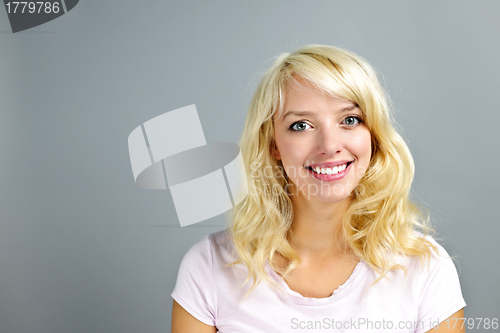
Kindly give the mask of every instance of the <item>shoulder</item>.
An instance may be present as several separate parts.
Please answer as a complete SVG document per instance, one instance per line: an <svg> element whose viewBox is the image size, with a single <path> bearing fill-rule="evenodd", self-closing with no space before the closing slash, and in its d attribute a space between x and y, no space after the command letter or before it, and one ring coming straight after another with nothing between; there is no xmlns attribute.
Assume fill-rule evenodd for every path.
<svg viewBox="0 0 500 333"><path fill-rule="evenodd" d="M233 243L231 241L229 235L228 230L223 230L205 236L191 247L185 255L180 266L188 266L194 268L212 268L214 265L227 264L235 260L234 249Z"/></svg>
<svg viewBox="0 0 500 333"><path fill-rule="evenodd" d="M444 247L440 244L431 236L416 232L416 236L424 238L437 249L437 253L432 248L429 261L421 266L419 258L414 258L410 269L415 277L414 291L417 291L419 319L425 322L438 319L444 320L465 306L466 304L462 294L458 273L454 262Z"/></svg>
<svg viewBox="0 0 500 333"><path fill-rule="evenodd" d="M428 243L423 245L429 248L430 254L428 257L422 257L414 255L410 256L399 255L396 260L398 264L406 268L408 273L413 277L414 282L420 281L420 288L425 288L425 285L429 283L436 283L439 279L444 280L451 279L458 280L458 276L456 267L452 257L450 257L446 249L430 235L425 235L418 231L414 231L414 236L425 239Z"/></svg>
<svg viewBox="0 0 500 333"><path fill-rule="evenodd" d="M423 238L428 242L427 246L429 246L430 252L429 261L427 266L430 268L434 267L443 266L451 266L455 271L455 266L453 262L453 258L449 256L447 250L437 241L430 235L425 235L418 231L414 231L414 235L419 238ZM418 262L418 257L413 258Z"/></svg>
<svg viewBox="0 0 500 333"><path fill-rule="evenodd" d="M226 265L224 261L228 259L231 247L227 232L224 230L219 232L205 236L191 247L184 256L179 269L176 284L172 296L183 308L196 318L206 324L214 326L217 312L218 300L216 289L216 280L214 276L217 272L217 277L220 278L221 265Z"/></svg>

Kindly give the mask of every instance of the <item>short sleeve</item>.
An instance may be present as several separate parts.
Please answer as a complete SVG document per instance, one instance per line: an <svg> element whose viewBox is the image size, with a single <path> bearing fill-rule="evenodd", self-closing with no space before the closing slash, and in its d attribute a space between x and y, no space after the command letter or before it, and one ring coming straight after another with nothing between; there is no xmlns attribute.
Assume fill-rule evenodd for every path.
<svg viewBox="0 0 500 333"><path fill-rule="evenodd" d="M205 237L194 245L186 254L181 262L175 287L171 295L175 300L180 305L194 317L207 325L215 326L215 314L212 264L212 252L209 235Z"/></svg>
<svg viewBox="0 0 500 333"><path fill-rule="evenodd" d="M439 256L432 250L431 262L428 270L426 264L420 273L420 287L421 289L420 302L418 309L419 315L419 323L424 323L423 327L419 327L416 332L425 332L431 329L448 318L456 312L463 308L466 304L462 294L457 271L452 259L449 256L445 249L440 245L431 237L427 236L426 238L439 249Z"/></svg>

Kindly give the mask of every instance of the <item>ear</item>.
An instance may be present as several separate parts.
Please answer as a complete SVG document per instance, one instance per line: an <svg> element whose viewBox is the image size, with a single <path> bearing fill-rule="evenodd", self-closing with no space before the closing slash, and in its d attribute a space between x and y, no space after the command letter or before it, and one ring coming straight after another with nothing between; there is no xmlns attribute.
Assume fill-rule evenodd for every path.
<svg viewBox="0 0 500 333"><path fill-rule="evenodd" d="M277 160L281 160L281 157L276 145L275 141L273 140L271 143L270 148L271 156Z"/></svg>

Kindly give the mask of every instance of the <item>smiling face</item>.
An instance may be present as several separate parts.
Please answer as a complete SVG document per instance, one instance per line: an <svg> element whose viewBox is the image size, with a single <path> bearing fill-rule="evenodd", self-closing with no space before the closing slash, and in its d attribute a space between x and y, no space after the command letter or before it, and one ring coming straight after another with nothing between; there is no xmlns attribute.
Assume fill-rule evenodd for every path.
<svg viewBox="0 0 500 333"><path fill-rule="evenodd" d="M292 184L288 191L295 195L303 196L309 200L313 199L323 202L339 202L348 198L367 170L371 156L371 136L368 128L362 121L362 110L353 102L327 95L302 78L296 77L298 84L293 84L288 88L284 98L283 112L274 114L274 132L276 148L272 148L274 158L281 161L289 179Z"/></svg>

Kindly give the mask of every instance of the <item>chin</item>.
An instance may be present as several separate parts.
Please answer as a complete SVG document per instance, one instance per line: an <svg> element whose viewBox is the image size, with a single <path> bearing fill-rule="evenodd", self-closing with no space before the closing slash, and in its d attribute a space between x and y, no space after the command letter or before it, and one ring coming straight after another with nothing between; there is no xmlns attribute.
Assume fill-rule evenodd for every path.
<svg viewBox="0 0 500 333"><path fill-rule="evenodd" d="M351 197L351 193L353 192L353 188L347 188L347 189L342 186L330 187L332 186L324 186L315 191L305 191L299 194L307 200L313 200L318 201L324 203L336 203L341 202ZM306 188L308 186L303 186Z"/></svg>
<svg viewBox="0 0 500 333"><path fill-rule="evenodd" d="M339 195L321 195L311 196L311 199L314 199L313 198L318 201L324 203L336 203L341 202L349 198L351 196L348 194L341 194Z"/></svg>

